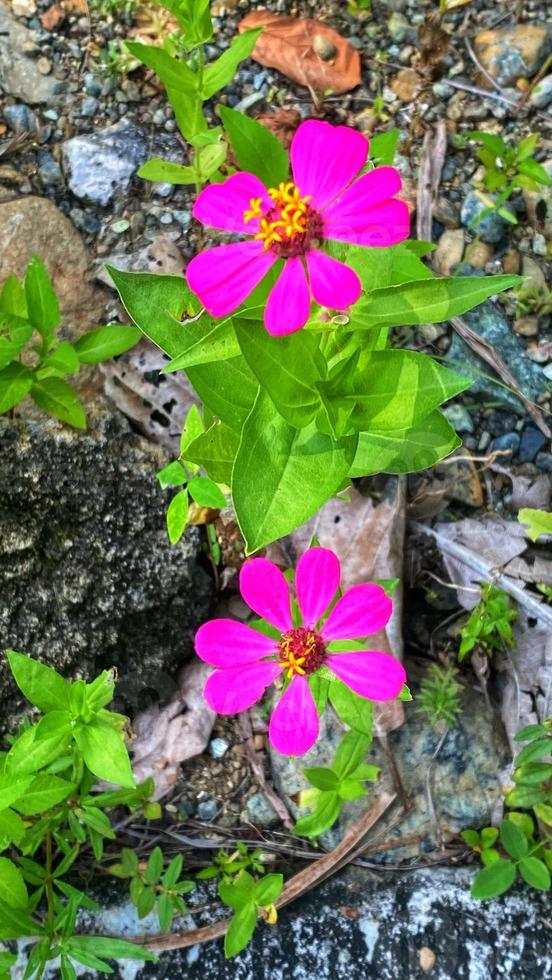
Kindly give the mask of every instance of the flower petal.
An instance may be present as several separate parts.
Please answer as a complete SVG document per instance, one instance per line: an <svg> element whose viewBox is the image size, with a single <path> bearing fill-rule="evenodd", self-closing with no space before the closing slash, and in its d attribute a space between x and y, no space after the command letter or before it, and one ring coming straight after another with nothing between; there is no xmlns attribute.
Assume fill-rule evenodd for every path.
<svg viewBox="0 0 552 980"><path fill-rule="evenodd" d="M343 241L364 246L379 247L387 247L405 240L410 235L410 216L408 207L403 200L393 199L364 212L360 210L340 213L324 224L324 237L329 239Z"/></svg>
<svg viewBox="0 0 552 980"><path fill-rule="evenodd" d="M215 317L226 316L238 307L261 280L276 260L276 256L270 251L265 251L261 241L253 240L233 244L217 246L201 252L192 259L186 270L186 277L189 287L199 298L209 313Z"/></svg>
<svg viewBox="0 0 552 980"><path fill-rule="evenodd" d="M385 627L390 618L392 610L392 602L381 587L373 584L361 584L352 587L337 602L321 631L324 640L328 641L360 638L377 632Z"/></svg>
<svg viewBox="0 0 552 980"><path fill-rule="evenodd" d="M207 680L204 690L204 697L211 708L219 714L232 714L241 712L250 707L261 698L266 688L274 681L281 671L276 661L271 662L256 662L237 669L215 670Z"/></svg>
<svg viewBox="0 0 552 980"><path fill-rule="evenodd" d="M368 153L369 142L361 133L349 127L341 126L334 127L328 123L315 120L308 120L300 125L293 139L290 152L293 178L302 195L310 195L312 205L316 210L321 210L343 191L364 166Z"/></svg>
<svg viewBox="0 0 552 980"><path fill-rule="evenodd" d="M221 183L208 185L198 196L192 211L194 217L204 225L230 232L253 234L257 232L259 224L258 219L253 219L248 222L244 221L244 212L250 208L252 199L261 199L261 206L264 212L271 207L272 203L262 182L255 175L245 172L239 172L231 176Z"/></svg>
<svg viewBox="0 0 552 980"><path fill-rule="evenodd" d="M306 256L311 292L316 302L322 306L340 310L348 307L355 303L360 296L362 288L360 279L355 271L344 264L317 250L311 250Z"/></svg>
<svg viewBox="0 0 552 980"><path fill-rule="evenodd" d="M286 260L283 270L276 283L270 292L264 314L264 320L267 331L272 335L282 335L294 332L302 328L308 320L310 309L310 297L305 270L301 259L297 257Z"/></svg>
<svg viewBox="0 0 552 980"><path fill-rule="evenodd" d="M275 653L277 648L275 641L240 622L234 620L221 618L209 621L200 627L195 636L195 649L198 656L204 661L215 666L226 668L236 667Z"/></svg>
<svg viewBox="0 0 552 980"><path fill-rule="evenodd" d="M406 673L401 663L389 654L373 651L359 651L353 653L329 655L325 662L327 667L350 688L358 695L374 701L386 701L395 698L399 693L406 680Z"/></svg>
<svg viewBox="0 0 552 980"><path fill-rule="evenodd" d="M239 583L242 596L244 600L251 609L283 633L292 628L289 587L283 574L275 564L264 558L256 558L246 562L241 568Z"/></svg>
<svg viewBox="0 0 552 980"><path fill-rule="evenodd" d="M273 711L269 726L269 739L276 750L286 755L302 755L310 749L318 737L319 725L318 712L306 677L296 674Z"/></svg>
<svg viewBox="0 0 552 980"><path fill-rule="evenodd" d="M330 604L339 586L340 576L340 564L336 554L331 550L320 547L312 547L303 554L297 564L295 582L295 589L304 625L313 628Z"/></svg>

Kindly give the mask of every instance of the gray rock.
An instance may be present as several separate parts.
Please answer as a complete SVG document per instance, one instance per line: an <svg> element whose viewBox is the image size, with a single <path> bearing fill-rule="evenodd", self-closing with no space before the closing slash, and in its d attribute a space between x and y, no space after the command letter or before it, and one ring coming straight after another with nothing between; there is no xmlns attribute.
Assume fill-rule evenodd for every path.
<svg viewBox="0 0 552 980"><path fill-rule="evenodd" d="M35 61L26 54L35 46L37 35L14 17L12 12L6 4L0 0L0 91L30 105L51 105L60 102L65 84L51 75L41 75Z"/></svg>
<svg viewBox="0 0 552 980"><path fill-rule="evenodd" d="M443 411L449 422L458 433L473 433L474 427L472 419L467 409L461 403L455 403L445 407Z"/></svg>
<svg viewBox="0 0 552 980"><path fill-rule="evenodd" d="M117 194L127 190L132 176L148 156L148 143L143 131L124 119L115 125L93 133L74 137L63 144L64 165L69 177L69 187L77 197L104 206L108 205Z"/></svg>
<svg viewBox="0 0 552 980"><path fill-rule="evenodd" d="M533 90L529 98L529 102L533 107L541 109L547 107L552 100L552 75L545 75L537 84Z"/></svg>
<svg viewBox="0 0 552 980"><path fill-rule="evenodd" d="M247 802L246 814L248 819L256 826L267 828L280 823L280 818L266 796L261 791L250 797Z"/></svg>
<svg viewBox="0 0 552 980"><path fill-rule="evenodd" d="M90 95L85 98L81 104L80 109L80 115L84 117L92 117L96 112L98 108L98 100L94 96Z"/></svg>
<svg viewBox="0 0 552 980"><path fill-rule="evenodd" d="M31 133L37 131L37 119L35 114L27 105L20 103L5 106L3 112L4 118L12 130L18 133Z"/></svg>
<svg viewBox="0 0 552 980"><path fill-rule="evenodd" d="M43 183L47 186L52 186L56 187L63 186L64 181L61 168L53 156L47 151L41 150L38 154L38 174Z"/></svg>
<svg viewBox="0 0 552 980"><path fill-rule="evenodd" d="M509 223L500 215L493 210L481 220L474 228L482 240L491 243L496 243L503 237L505 230ZM461 222L466 227L480 214L489 207L489 200L494 201L496 196L484 194L478 191L469 192L463 203L461 211Z"/></svg>
<svg viewBox="0 0 552 980"><path fill-rule="evenodd" d="M521 463L534 461L538 453L543 449L547 442L546 436L534 425L530 423L522 430L519 452L519 459Z"/></svg>
<svg viewBox="0 0 552 980"><path fill-rule="evenodd" d="M0 615L0 647L22 650L59 669L64 675L92 677L100 670L115 665L120 673L119 707L132 716L142 705L172 694L171 673L191 654L193 633L208 611L212 593L211 582L199 563L201 548L199 530L189 528L178 546L170 547L165 528L166 497L159 490L154 472L167 461L163 452L132 432L129 423L102 400L88 404L89 428L83 433L37 413L15 420L0 418L0 576L3 585ZM0 716L4 719L14 688L3 660L0 664Z"/></svg>
<svg viewBox="0 0 552 980"><path fill-rule="evenodd" d="M510 450L513 455L517 454L520 444L520 437L518 433L512 431L502 435L493 440L492 446L492 450Z"/></svg>
<svg viewBox="0 0 552 980"><path fill-rule="evenodd" d="M515 83L521 78L531 78L545 61L552 49L552 26L548 23L542 22L537 24L518 23L511 27L502 27L498 29L484 30L477 34L474 41L475 50L483 66L503 88Z"/></svg>
<svg viewBox="0 0 552 980"><path fill-rule="evenodd" d="M199 803L196 811L198 819L207 822L211 822L216 818L219 808L219 806L214 799L208 799Z"/></svg>

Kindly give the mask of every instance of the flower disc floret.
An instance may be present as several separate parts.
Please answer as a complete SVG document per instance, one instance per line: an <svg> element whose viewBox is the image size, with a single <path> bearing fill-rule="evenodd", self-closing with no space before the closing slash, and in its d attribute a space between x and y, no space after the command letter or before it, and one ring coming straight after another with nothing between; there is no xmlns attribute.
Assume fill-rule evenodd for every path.
<svg viewBox="0 0 552 980"><path fill-rule="evenodd" d="M287 674L290 680L295 674L304 675L309 675L321 667L326 657L326 650L323 640L316 631L300 627L288 631L282 636L279 646L281 659L278 664Z"/></svg>

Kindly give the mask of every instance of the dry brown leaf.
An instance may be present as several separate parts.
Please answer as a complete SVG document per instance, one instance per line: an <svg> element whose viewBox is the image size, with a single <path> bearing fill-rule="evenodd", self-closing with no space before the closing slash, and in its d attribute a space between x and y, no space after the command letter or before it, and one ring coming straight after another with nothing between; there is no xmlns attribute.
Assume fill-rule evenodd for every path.
<svg viewBox="0 0 552 980"><path fill-rule="evenodd" d="M552 709L552 634L549 627L520 608L518 621L513 626L514 644L513 650L495 655L495 665L498 670L501 701L501 714L513 754L520 751L522 744L514 741L514 736L525 725L537 723L550 716ZM512 785L508 773L505 780L505 785Z"/></svg>
<svg viewBox="0 0 552 980"><path fill-rule="evenodd" d="M418 34L420 57L418 67L434 81L443 76L444 68L444 60L451 42L451 37L441 26L440 16L436 13L434 17L428 16L425 23L420 28Z"/></svg>
<svg viewBox="0 0 552 980"><path fill-rule="evenodd" d="M180 677L181 698L163 708L154 707L134 718L133 726L136 737L131 747L133 759L133 771L138 782L152 777L156 787L154 799L160 799L172 789L178 780L181 764L205 751L211 735L216 716L203 697L203 688L212 668L197 659L186 665Z"/></svg>
<svg viewBox="0 0 552 980"><path fill-rule="evenodd" d="M51 32L61 25L69 11L65 4L63 7L58 3L54 3L42 14L40 16L40 21L45 30ZM86 7L84 10L78 11L80 13L86 13Z"/></svg>
<svg viewBox="0 0 552 980"><path fill-rule="evenodd" d="M298 18L279 15L263 10L250 12L239 24L240 32L256 27L265 26L255 45L251 58L264 66L275 68L294 82L318 93L344 93L361 84L360 53L335 31L322 22L308 18Z"/></svg>
<svg viewBox="0 0 552 980"><path fill-rule="evenodd" d="M301 122L301 115L298 110L292 109L278 109L277 111L262 114L256 117L256 120L267 128L273 133L286 149L289 149L296 130Z"/></svg>

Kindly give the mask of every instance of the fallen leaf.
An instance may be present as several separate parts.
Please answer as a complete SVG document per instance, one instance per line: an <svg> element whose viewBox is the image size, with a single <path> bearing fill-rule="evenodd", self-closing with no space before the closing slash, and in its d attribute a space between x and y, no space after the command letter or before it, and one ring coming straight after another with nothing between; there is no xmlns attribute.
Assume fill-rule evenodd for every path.
<svg viewBox="0 0 552 980"><path fill-rule="evenodd" d="M511 651L496 654L494 661L497 669L501 708L501 714L513 754L517 754L524 745L514 740L514 735L526 725L536 723L550 716L552 708L552 634L548 625L526 614L523 609L519 609L519 617L513 628L514 646ZM511 786L511 778L505 781Z"/></svg>
<svg viewBox="0 0 552 980"><path fill-rule="evenodd" d="M360 57L359 52L334 30L321 21L308 18L298 18L280 15L263 10L250 12L239 24L239 31L265 26L253 49L252 58L263 66L275 68L295 82L319 93L344 93L361 84Z"/></svg>
<svg viewBox="0 0 552 980"><path fill-rule="evenodd" d="M298 110L292 109L278 109L277 111L262 114L256 117L256 121L260 123L270 130L278 139L286 149L289 149L296 130L301 122L301 115Z"/></svg>
<svg viewBox="0 0 552 980"><path fill-rule="evenodd" d="M429 75L430 79L434 81L443 76L444 68L444 60L451 42L451 37L441 26L441 19L439 13L435 12L433 16L428 16L425 22L420 28L418 34L419 49L420 55L418 66L420 70Z"/></svg>
<svg viewBox="0 0 552 980"><path fill-rule="evenodd" d="M59 3L54 3L42 14L40 16L40 21L45 30L51 32L53 31L62 24L66 16L67 9L63 9ZM86 11L78 11L82 13Z"/></svg>
<svg viewBox="0 0 552 980"><path fill-rule="evenodd" d="M144 712L132 721L136 737L131 746L134 774L138 782L153 778L156 788L153 798L157 800L166 795L178 781L181 764L205 751L211 735L216 715L207 704L203 696L203 688L212 668L198 660L193 660L183 669L180 679L180 698L163 708L155 707Z"/></svg>

